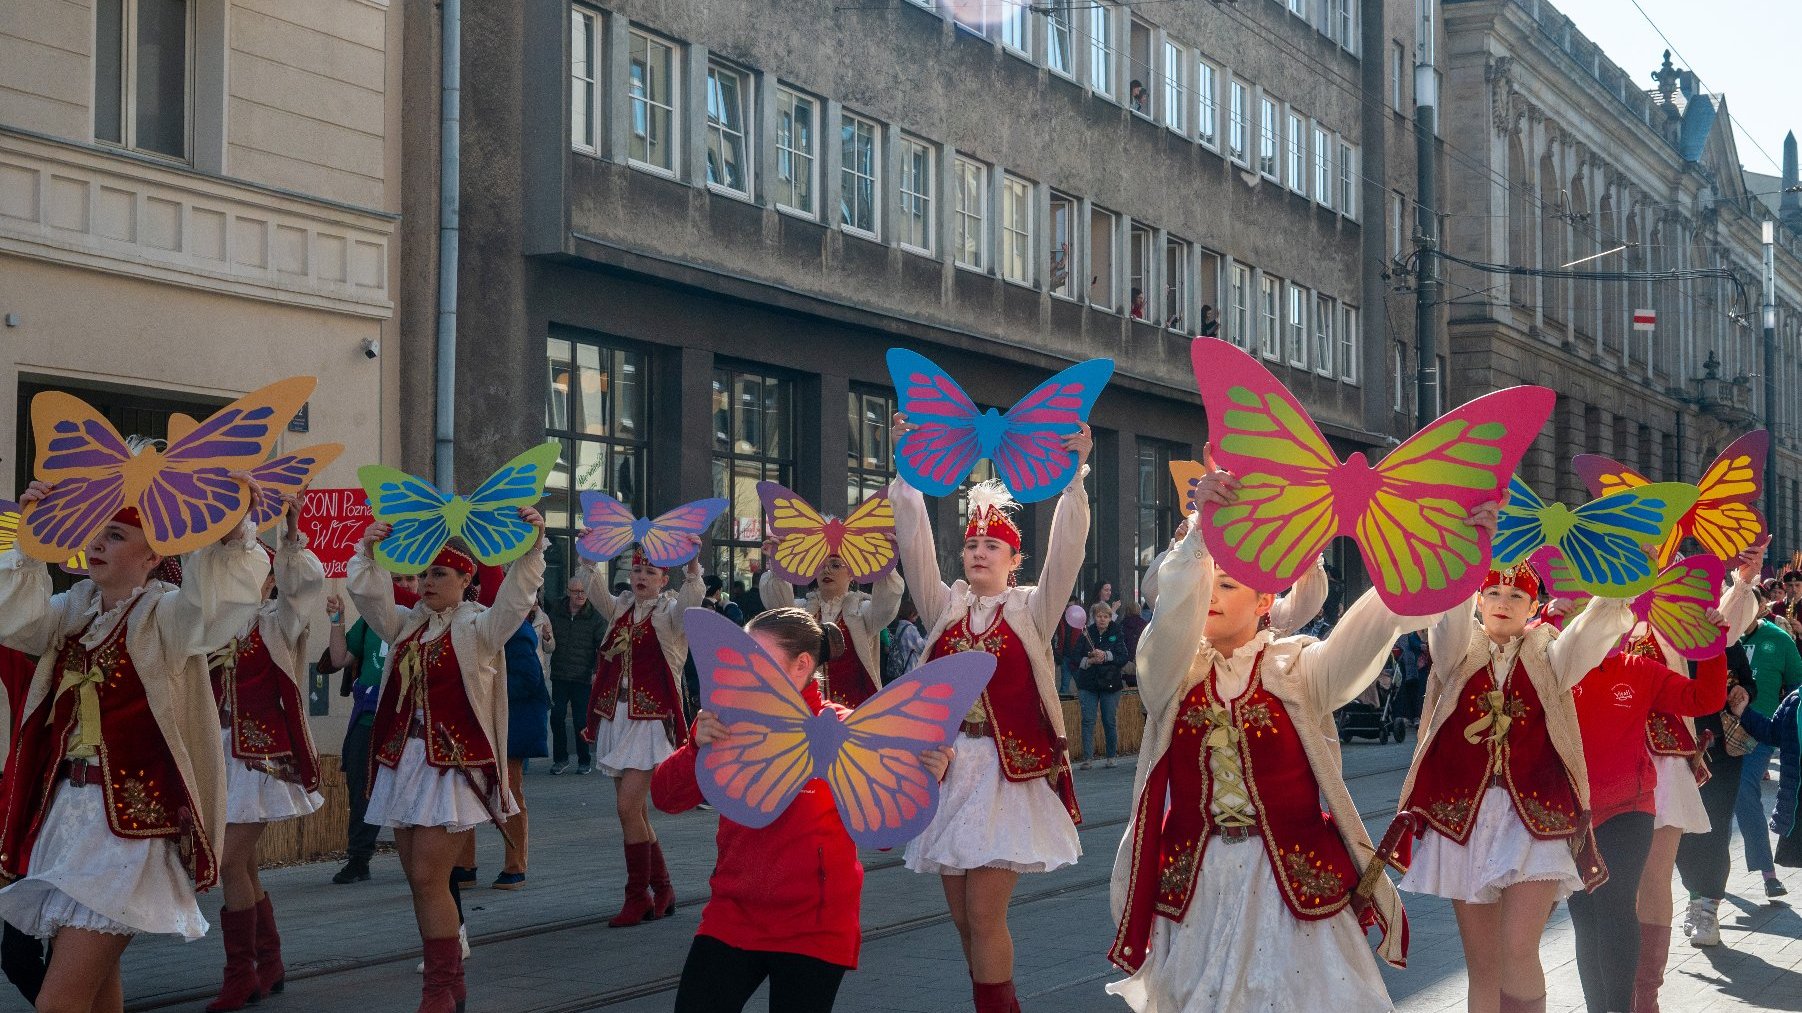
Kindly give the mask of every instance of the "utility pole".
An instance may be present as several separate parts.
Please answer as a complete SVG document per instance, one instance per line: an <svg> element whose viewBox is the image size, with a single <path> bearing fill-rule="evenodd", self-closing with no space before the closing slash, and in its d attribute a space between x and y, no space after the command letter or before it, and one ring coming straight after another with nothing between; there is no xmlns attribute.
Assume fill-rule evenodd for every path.
<svg viewBox="0 0 1802 1013"><path fill-rule="evenodd" d="M1441 299L1441 283L1436 258L1441 249L1438 231L1439 198L1438 177L1438 147L1436 137L1437 76L1431 60L1422 60L1415 67L1415 130L1417 154L1417 299L1416 328L1417 378L1416 404L1417 426L1423 429L1438 417L1446 378L1437 370L1438 327ZM1432 52L1423 48L1422 55Z"/></svg>
<svg viewBox="0 0 1802 1013"><path fill-rule="evenodd" d="M461 0L441 0L441 103L439 188L438 309L435 349L434 480L442 490L454 492L455 410L458 294L460 251L460 144Z"/></svg>
<svg viewBox="0 0 1802 1013"><path fill-rule="evenodd" d="M1762 312L1764 412L1765 425L1770 432L1774 442L1777 435L1777 357L1774 259L1775 223L1767 218L1762 224L1762 281L1763 297ZM1778 523L1778 482L1773 474L1765 483L1765 514L1769 524Z"/></svg>

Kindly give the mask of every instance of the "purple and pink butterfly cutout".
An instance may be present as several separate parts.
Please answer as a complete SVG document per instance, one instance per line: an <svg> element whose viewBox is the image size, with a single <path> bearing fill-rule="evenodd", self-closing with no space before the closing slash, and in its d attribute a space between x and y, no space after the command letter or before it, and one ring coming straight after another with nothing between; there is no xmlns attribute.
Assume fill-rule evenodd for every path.
<svg viewBox="0 0 1802 1013"><path fill-rule="evenodd" d="M579 556L594 562L608 562L638 545L649 562L658 567L669 568L685 565L699 553L703 533L729 505L725 498L709 498L690 502L652 518L640 517L626 505L603 491L590 490L580 492L584 530L574 546Z"/></svg>

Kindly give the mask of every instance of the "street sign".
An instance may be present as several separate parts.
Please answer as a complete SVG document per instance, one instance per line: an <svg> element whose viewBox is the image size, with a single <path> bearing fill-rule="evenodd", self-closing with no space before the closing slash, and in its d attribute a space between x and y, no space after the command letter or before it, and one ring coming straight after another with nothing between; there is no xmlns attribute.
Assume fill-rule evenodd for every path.
<svg viewBox="0 0 1802 1013"><path fill-rule="evenodd" d="M1654 310L1648 309L1637 309L1633 311L1632 320L1633 329L1637 331L1654 331L1656 322L1656 314Z"/></svg>

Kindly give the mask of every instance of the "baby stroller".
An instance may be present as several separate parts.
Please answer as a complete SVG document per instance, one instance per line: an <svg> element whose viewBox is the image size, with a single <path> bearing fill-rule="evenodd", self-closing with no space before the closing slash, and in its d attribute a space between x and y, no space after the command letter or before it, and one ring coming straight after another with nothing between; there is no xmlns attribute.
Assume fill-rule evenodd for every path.
<svg viewBox="0 0 1802 1013"><path fill-rule="evenodd" d="M1405 741L1408 722L1400 715L1401 671L1401 653L1399 647L1392 651L1391 657L1374 682L1357 698L1335 712L1334 719L1342 743L1348 743L1354 738L1375 738L1382 744Z"/></svg>

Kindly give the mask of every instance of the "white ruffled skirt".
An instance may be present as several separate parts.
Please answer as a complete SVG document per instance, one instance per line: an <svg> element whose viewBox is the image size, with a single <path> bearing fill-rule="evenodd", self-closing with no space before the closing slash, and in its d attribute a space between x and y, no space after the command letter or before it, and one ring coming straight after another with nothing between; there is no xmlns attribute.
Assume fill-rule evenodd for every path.
<svg viewBox="0 0 1802 1013"><path fill-rule="evenodd" d="M1711 830L1711 822L1705 810L1693 772L1685 757L1652 755L1652 759L1656 774L1654 828L1677 827L1687 834L1705 834Z"/></svg>
<svg viewBox="0 0 1802 1013"><path fill-rule="evenodd" d="M1312 921L1297 919L1287 907L1260 838L1245 841L1212 840L1208 844L1190 908L1181 924L1156 917L1146 962L1132 977L1106 985L1107 992L1122 997L1136 1013L1212 1013L1219 1010L1347 1013L1394 1009L1367 939L1349 908L1327 919Z"/></svg>
<svg viewBox="0 0 1802 1013"><path fill-rule="evenodd" d="M427 763L424 739L408 738L400 763L393 768L378 764L366 811L365 821L373 825L393 828L444 827L453 832L462 832L490 822L490 817L481 800L457 770L435 768ZM509 817L519 811L512 793L507 791L501 816Z"/></svg>
<svg viewBox="0 0 1802 1013"><path fill-rule="evenodd" d="M192 942L205 934L209 926L197 905L194 884L182 865L175 840L164 838L128 839L115 836L107 823L104 789L98 785L75 787L64 781L56 786L53 802L31 854L28 875L0 891L0 918L26 934L48 940L64 926L116 935L173 934Z"/></svg>
<svg viewBox="0 0 1802 1013"><path fill-rule="evenodd" d="M628 703L617 702L613 719L599 722L593 753L595 765L608 777L618 777L628 770L651 770L674 752L663 720L632 719L628 715Z"/></svg>
<svg viewBox="0 0 1802 1013"><path fill-rule="evenodd" d="M1468 844L1462 845L1430 828L1413 847L1413 863L1398 884L1401 890L1484 905L1499 902L1503 889L1521 882L1557 881L1559 901L1584 888L1568 840L1542 840L1533 836L1522 823L1505 788L1489 787L1484 794Z"/></svg>
<svg viewBox="0 0 1802 1013"><path fill-rule="evenodd" d="M225 752L227 803L226 820L230 824L271 823L308 815L322 807L325 801L319 793L306 791L298 785L278 779L260 770L249 769L245 762L231 755L230 729L221 729L222 746Z"/></svg>
<svg viewBox="0 0 1802 1013"><path fill-rule="evenodd" d="M1013 783L1003 776L994 739L960 734L955 744L955 754L941 788L938 809L928 827L906 847L904 860L907 869L924 874L959 875L976 868L1003 868L1022 873L1048 872L1077 862L1082 847L1068 811L1045 778Z"/></svg>

